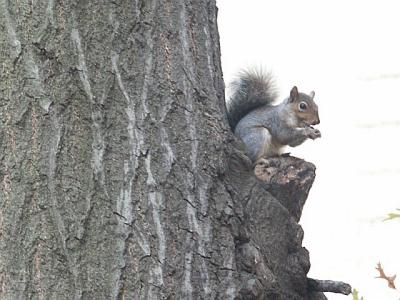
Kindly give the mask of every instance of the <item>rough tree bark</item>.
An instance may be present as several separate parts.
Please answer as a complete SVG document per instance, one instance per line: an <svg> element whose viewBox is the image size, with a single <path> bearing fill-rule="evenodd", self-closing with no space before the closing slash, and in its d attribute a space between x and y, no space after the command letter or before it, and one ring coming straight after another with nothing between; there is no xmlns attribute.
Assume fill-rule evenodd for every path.
<svg viewBox="0 0 400 300"><path fill-rule="evenodd" d="M314 177L314 166L295 159L282 159L282 170L288 171L278 176L272 187L258 182L253 176L248 159L238 150L226 121L215 0L138 0L134 1L0 0L0 257L0 299L308 299L321 297L308 291L306 275L309 265L307 250L301 247L302 231L297 222Z"/></svg>

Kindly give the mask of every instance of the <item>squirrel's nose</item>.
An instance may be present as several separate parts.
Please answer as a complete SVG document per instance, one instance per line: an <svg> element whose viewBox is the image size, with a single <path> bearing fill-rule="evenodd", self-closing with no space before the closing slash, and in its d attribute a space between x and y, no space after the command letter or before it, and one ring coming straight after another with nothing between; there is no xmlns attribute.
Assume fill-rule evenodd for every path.
<svg viewBox="0 0 400 300"><path fill-rule="evenodd" d="M316 125L320 123L320 119L318 117L313 123L312 125Z"/></svg>

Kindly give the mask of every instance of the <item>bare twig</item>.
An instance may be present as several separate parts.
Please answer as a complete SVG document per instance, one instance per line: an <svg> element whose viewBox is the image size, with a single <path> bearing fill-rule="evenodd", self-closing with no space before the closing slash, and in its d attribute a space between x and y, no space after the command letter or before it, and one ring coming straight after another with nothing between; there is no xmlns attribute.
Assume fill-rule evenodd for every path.
<svg viewBox="0 0 400 300"><path fill-rule="evenodd" d="M396 289L394 281L396 277L396 275L391 276L387 276L384 271L382 266L380 262L377 265L376 270L380 273L378 274L380 275L375 278L380 278L386 280L388 283L389 288Z"/></svg>

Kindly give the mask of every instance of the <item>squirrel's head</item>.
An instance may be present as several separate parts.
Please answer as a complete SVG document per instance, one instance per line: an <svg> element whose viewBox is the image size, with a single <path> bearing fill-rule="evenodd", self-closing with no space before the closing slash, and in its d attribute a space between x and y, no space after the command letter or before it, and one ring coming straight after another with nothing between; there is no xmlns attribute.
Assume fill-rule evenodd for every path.
<svg viewBox="0 0 400 300"><path fill-rule="evenodd" d="M291 110L296 114L297 119L300 126L307 126L319 124L320 122L318 111L318 107L314 101L315 92L313 91L308 95L303 93L299 93L295 85L291 90L289 99L288 100L291 106Z"/></svg>

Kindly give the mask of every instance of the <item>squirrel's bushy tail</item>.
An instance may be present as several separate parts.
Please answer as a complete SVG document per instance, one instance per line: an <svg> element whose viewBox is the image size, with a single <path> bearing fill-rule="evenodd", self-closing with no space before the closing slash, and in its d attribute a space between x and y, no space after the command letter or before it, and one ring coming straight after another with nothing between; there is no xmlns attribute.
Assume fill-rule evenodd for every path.
<svg viewBox="0 0 400 300"><path fill-rule="evenodd" d="M227 103L228 121L233 132L237 124L246 114L255 109L262 106L271 105L275 102L277 95L274 83L274 80L271 73L266 73L259 69L252 69L248 70L244 70L240 72L235 80L230 84L231 96Z"/></svg>

